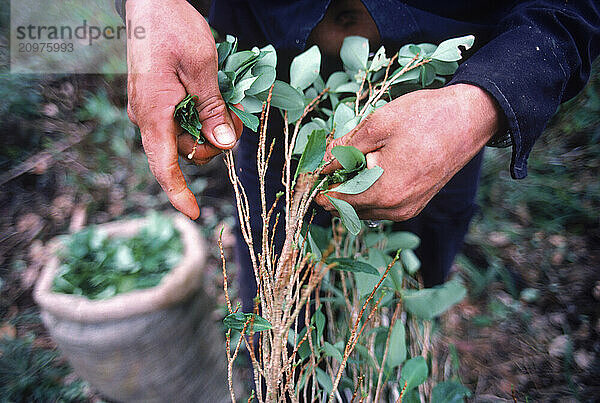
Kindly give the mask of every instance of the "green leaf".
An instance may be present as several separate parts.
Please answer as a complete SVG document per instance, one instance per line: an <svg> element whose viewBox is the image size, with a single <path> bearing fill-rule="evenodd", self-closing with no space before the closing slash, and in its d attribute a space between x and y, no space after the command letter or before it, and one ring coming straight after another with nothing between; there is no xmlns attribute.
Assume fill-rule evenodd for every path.
<svg viewBox="0 0 600 403"><path fill-rule="evenodd" d="M238 312L236 313L232 313L226 316L223 321L225 328L230 329L236 330L240 332L243 330L245 324L253 318L254 320L252 328L253 332L259 332L273 328L268 321L262 317L253 313L244 313ZM245 331L249 332L250 326L249 322Z"/></svg>
<svg viewBox="0 0 600 403"><path fill-rule="evenodd" d="M401 260L405 269L409 274L413 274L420 269L421 265L420 261L414 252L410 249L405 249L401 251Z"/></svg>
<svg viewBox="0 0 600 403"><path fill-rule="evenodd" d="M367 64L369 52L369 43L367 38L356 36L349 36L344 39L340 52L340 57L345 67L352 71L367 70Z"/></svg>
<svg viewBox="0 0 600 403"><path fill-rule="evenodd" d="M338 87L344 84L349 82L351 80L347 73L339 71L331 74L326 83L325 86L326 87L330 89L330 92L336 92Z"/></svg>
<svg viewBox="0 0 600 403"><path fill-rule="evenodd" d="M463 403L465 398L471 396L471 392L468 388L461 384L457 382L453 381L445 381L439 383L435 385L432 391L431 401L437 403Z"/></svg>
<svg viewBox="0 0 600 403"><path fill-rule="evenodd" d="M247 95L255 95L264 91L268 91L273 84L275 80L276 76L276 72L275 68L268 66L254 66L252 70L252 74L258 78L253 82L251 86L246 92Z"/></svg>
<svg viewBox="0 0 600 403"><path fill-rule="evenodd" d="M318 95L320 93L325 89L325 84L320 74L319 74L313 83L313 87Z"/></svg>
<svg viewBox="0 0 600 403"><path fill-rule="evenodd" d="M450 39L443 42L439 45L434 53L430 57L434 59L442 61L447 62L457 61L461 59L462 55L459 46L463 46L467 50L472 47L475 39L474 35L469 35L461 37Z"/></svg>
<svg viewBox="0 0 600 403"><path fill-rule="evenodd" d="M262 107L263 103L257 98L253 96L247 95L242 100L241 102L240 102L244 109L243 110L248 113L257 113L262 112Z"/></svg>
<svg viewBox="0 0 600 403"><path fill-rule="evenodd" d="M253 131L256 132L260 123L258 117L242 110L230 104L229 103L229 108L238 116L244 125L249 128Z"/></svg>
<svg viewBox="0 0 600 403"><path fill-rule="evenodd" d="M400 385L402 385L406 382L407 383L406 390L410 390L422 384L427 380L428 372L428 366L423 356L419 356L410 359L406 361L402 368L401 375Z"/></svg>
<svg viewBox="0 0 600 403"><path fill-rule="evenodd" d="M405 325L401 320L397 320L392 329L389 346L388 356L386 364L389 368L394 368L399 366L405 361L407 356L406 339Z"/></svg>
<svg viewBox="0 0 600 403"><path fill-rule="evenodd" d="M380 276L380 274L378 270L370 264L356 260L352 258L332 258L327 260L327 264L336 263L338 264L333 268L336 270L340 270L349 272L360 273L365 273Z"/></svg>
<svg viewBox="0 0 600 403"><path fill-rule="evenodd" d="M415 68L404 73L396 79L394 80L392 84L397 84L403 82L407 82L412 81L416 82L419 79L420 75L420 70L416 68ZM396 73L401 70L399 68L392 76L396 74Z"/></svg>
<svg viewBox="0 0 600 403"><path fill-rule="evenodd" d="M381 46L373 58L369 67L369 71L375 72L386 66L390 63L390 59L386 57L385 49L384 46Z"/></svg>
<svg viewBox="0 0 600 403"><path fill-rule="evenodd" d="M336 146L331 150L332 154L338 161L346 171L351 172L363 169L366 165L366 159L363 153L354 146Z"/></svg>
<svg viewBox="0 0 600 403"><path fill-rule="evenodd" d="M337 210L344 225L349 232L353 235L357 235L360 231L361 227L361 223L359 218L354 209L349 203L343 200L337 199L330 196L326 196Z"/></svg>
<svg viewBox="0 0 600 403"><path fill-rule="evenodd" d="M450 75L454 74L458 67L458 62L454 61L455 62L445 62L437 60L430 60L432 61L428 64L432 66L433 66L435 70L438 75Z"/></svg>
<svg viewBox="0 0 600 403"><path fill-rule="evenodd" d="M353 118L344 124L342 128L335 131L334 136L334 138L338 138L342 137L350 132L355 129L358 124L360 121L360 116L359 118L358 116Z"/></svg>
<svg viewBox="0 0 600 403"><path fill-rule="evenodd" d="M428 43L421 43L417 45L420 50L420 52L421 56L426 57L427 57L434 53L438 46L434 44Z"/></svg>
<svg viewBox="0 0 600 403"><path fill-rule="evenodd" d="M311 172L315 171L321 164L326 150L326 142L327 132L324 130L314 130L309 136L306 146L301 156L296 173L296 177L300 173Z"/></svg>
<svg viewBox="0 0 600 403"><path fill-rule="evenodd" d="M271 105L277 108L286 110L297 109L303 109L304 105L303 94L286 83L277 79L274 83L274 86L272 94Z"/></svg>
<svg viewBox="0 0 600 403"><path fill-rule="evenodd" d="M257 59L258 54L250 50L242 51L231 54L227 59L223 70L227 72L236 72L236 73L248 65L248 64Z"/></svg>
<svg viewBox="0 0 600 403"><path fill-rule="evenodd" d="M359 272L354 274L356 286L358 293L361 298L365 296L370 294L379 281L379 277L371 274L361 273Z"/></svg>
<svg viewBox="0 0 600 403"><path fill-rule="evenodd" d="M398 231L392 233L387 236L387 242L384 250L388 253L390 252L394 252L398 250L412 249L416 249L420 244L420 240L418 236L410 232L402 231Z"/></svg>
<svg viewBox="0 0 600 403"><path fill-rule="evenodd" d="M219 69L221 69L226 59L229 55L233 47L233 43L231 42L226 41L216 44L218 57L218 63Z"/></svg>
<svg viewBox="0 0 600 403"><path fill-rule="evenodd" d="M255 67L264 66L268 66L276 69L277 63L277 54L275 49L272 45L268 45L260 49L261 53L265 55L258 60Z"/></svg>
<svg viewBox="0 0 600 403"><path fill-rule="evenodd" d="M323 336L324 327L325 327L326 318L325 316L319 308L318 310L316 310L312 317L312 319L314 322L317 332L317 337L319 341Z"/></svg>
<svg viewBox="0 0 600 403"><path fill-rule="evenodd" d="M294 109L289 109L288 112L288 122L290 123L294 123L299 120L302 115L304 110L304 105L302 108Z"/></svg>
<svg viewBox="0 0 600 403"><path fill-rule="evenodd" d="M325 391L328 395L332 392L333 388L333 384L330 376L324 371L321 368L317 367L315 369L316 373L316 377L319 384L323 387Z"/></svg>
<svg viewBox="0 0 600 403"><path fill-rule="evenodd" d="M258 77L248 77L234 84L233 91L231 97L226 101L232 104L236 104L240 102L244 97L246 92L252 85L256 81Z"/></svg>
<svg viewBox="0 0 600 403"><path fill-rule="evenodd" d="M317 122L311 121L301 126L297 136L295 145L294 146L293 155L301 155L303 152L307 144L309 135L314 131L322 128Z"/></svg>
<svg viewBox="0 0 600 403"><path fill-rule="evenodd" d="M462 300L466 295L466 288L457 280L453 280L437 287L419 290L405 290L402 294L403 301L406 311L417 317L428 320L437 317L454 305Z"/></svg>
<svg viewBox="0 0 600 403"><path fill-rule="evenodd" d="M422 88L430 85L435 80L436 76L436 71L434 67L429 64L425 64L419 68L420 72L419 80L421 84Z"/></svg>
<svg viewBox="0 0 600 403"><path fill-rule="evenodd" d="M376 166L370 169L364 169L355 176L349 180L332 189L328 190L328 192L335 192L345 194L358 194L363 192L372 186L383 173L383 168Z"/></svg>
<svg viewBox="0 0 600 403"><path fill-rule="evenodd" d="M309 87L315 80L319 76L321 60L321 54L318 46L314 45L306 51L295 57L292 61L290 69L290 82L291 86L300 90L303 90Z"/></svg>
<svg viewBox="0 0 600 403"><path fill-rule="evenodd" d="M312 234L311 236L311 232L309 232L308 235L308 243L310 248L310 252L314 255L314 260L319 261L322 259L322 254L320 249L314 240Z"/></svg>
<svg viewBox="0 0 600 403"><path fill-rule="evenodd" d="M344 84L339 85L334 92L336 93L340 93L349 92L354 93L358 92L360 88L360 84L353 81L352 82L348 82Z"/></svg>
<svg viewBox="0 0 600 403"><path fill-rule="evenodd" d="M409 63L414 59L416 63L422 58L415 59L415 57L420 49L419 47L412 44L407 44L402 46L398 52L398 56L397 60L400 66L404 66Z"/></svg>
<svg viewBox="0 0 600 403"><path fill-rule="evenodd" d="M402 403L421 403L420 395L417 389L410 389L412 390L405 391L405 392L402 399ZM404 385L404 381L400 386L400 391ZM436 402L431 402L434 403Z"/></svg>
<svg viewBox="0 0 600 403"><path fill-rule="evenodd" d="M310 344L308 340L305 340L298 348L298 354L302 360L303 360L310 356L311 355ZM307 331L307 329L305 326L300 332L298 336L297 340L298 344L304 337ZM311 327L310 329L311 333L310 337L314 340L313 332L313 328Z"/></svg>
<svg viewBox="0 0 600 403"><path fill-rule="evenodd" d="M175 119L184 130L197 139L198 144L202 144L206 141L201 132L202 125L199 119L199 115L195 105L195 99L198 97L189 94L175 107L174 116Z"/></svg>
<svg viewBox="0 0 600 403"><path fill-rule="evenodd" d="M319 249L323 250L327 249L332 239L332 230L330 226L326 227L322 227L314 224L310 226L310 233L312 238L318 247Z"/></svg>
<svg viewBox="0 0 600 403"><path fill-rule="evenodd" d="M228 102L231 98L233 94L233 81L235 78L235 73L219 71L218 74L218 81L219 89L225 101Z"/></svg>
<svg viewBox="0 0 600 403"><path fill-rule="evenodd" d="M326 340L323 344L323 350L326 356L327 356L331 357L335 359L340 363L342 362L343 358L343 357L340 351L335 347L328 342Z"/></svg>
<svg viewBox="0 0 600 403"><path fill-rule="evenodd" d="M346 123L355 117L354 110L343 103L340 103L336 109L334 114L333 123L333 127L336 131L341 130Z"/></svg>
<svg viewBox="0 0 600 403"><path fill-rule="evenodd" d="M414 55L421 55L422 57L422 51L420 47L416 45L412 44L408 44L410 52Z"/></svg>

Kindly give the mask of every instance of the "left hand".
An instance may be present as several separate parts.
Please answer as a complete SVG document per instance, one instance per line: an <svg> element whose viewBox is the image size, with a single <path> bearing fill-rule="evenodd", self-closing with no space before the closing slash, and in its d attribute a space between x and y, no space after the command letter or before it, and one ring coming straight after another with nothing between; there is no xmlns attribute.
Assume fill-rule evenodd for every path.
<svg viewBox="0 0 600 403"><path fill-rule="evenodd" d="M366 155L367 167L380 166L385 170L382 176L365 192L355 195L349 195L332 192L328 193L332 197L344 200L353 205L361 219L380 219L403 221L416 216L446 183L481 150L502 125L503 115L495 101L488 93L476 86L465 84L456 84L439 89L415 91L400 97L382 107L369 116L353 131L342 137L331 142L325 159L333 159L330 149L338 145L350 145L357 148ZM336 212L325 195L319 194L316 201L328 211ZM334 160L323 173L330 173L342 167Z"/></svg>

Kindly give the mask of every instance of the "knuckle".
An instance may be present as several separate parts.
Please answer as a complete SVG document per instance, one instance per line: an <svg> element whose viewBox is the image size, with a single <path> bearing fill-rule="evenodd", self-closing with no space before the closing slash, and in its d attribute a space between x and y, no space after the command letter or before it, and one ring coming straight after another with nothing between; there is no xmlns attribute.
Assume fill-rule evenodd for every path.
<svg viewBox="0 0 600 403"><path fill-rule="evenodd" d="M225 115L227 112L226 106L223 100L219 94L213 94L203 98L198 105L198 109L201 120L209 119L220 118L224 119Z"/></svg>
<svg viewBox="0 0 600 403"><path fill-rule="evenodd" d="M128 102L127 107L127 114L129 119L133 124L137 126L138 125L136 117L132 107L131 102Z"/></svg>

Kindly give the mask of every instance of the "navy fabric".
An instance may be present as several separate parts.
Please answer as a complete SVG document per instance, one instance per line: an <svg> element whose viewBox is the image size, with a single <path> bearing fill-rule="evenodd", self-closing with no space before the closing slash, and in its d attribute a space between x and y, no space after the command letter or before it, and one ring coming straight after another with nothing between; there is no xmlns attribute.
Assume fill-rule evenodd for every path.
<svg viewBox="0 0 600 403"><path fill-rule="evenodd" d="M391 53L393 47L412 42L438 42L451 37L469 34L476 35L476 46L468 53L469 59L463 63L450 83L470 83L487 90L497 101L506 116L513 143L513 157L511 163L511 173L514 178L526 177L527 158L535 142L560 103L569 99L580 91L588 79L592 61L600 52L600 6L598 0L556 1L480 1L458 0L449 1L417 0L406 1L382 0L362 0L378 27L383 43ZM213 3L210 18L212 24L219 31L234 34L249 44L272 44L280 50L297 52L305 47L309 33L323 17L331 0L305 0L291 1L269 0L220 0Z"/></svg>
<svg viewBox="0 0 600 403"><path fill-rule="evenodd" d="M476 36L476 46L466 53L467 59L461 66L450 83L471 83L487 90L497 101L506 116L513 143L511 173L516 179L526 176L526 161L533 144L560 103L575 95L588 79L591 63L600 51L600 11L593 0L508 2L504 1L420 1L362 0L376 23L383 43L390 53L405 43L440 42L451 37L472 34ZM290 1L268 0L219 0L212 3L210 23L220 32L238 36L242 49L257 45L273 44L278 50L280 70L277 74L285 78L290 59L305 48L309 34L324 16L330 0L306 0ZM402 229L412 230L423 239L417 253L423 264L422 272L426 286L432 286L443 282L462 243L476 206L474 201L483 153L482 151L441 190L418 216L406 222L396 224ZM237 160L241 180L247 190L253 217L252 228L260 228L260 205L256 167L256 135L246 131L241 138ZM251 310L256 289L249 256L238 232L238 261L241 267L241 296L245 311ZM280 189L281 153L275 152L266 179L270 201ZM330 219L321 209L314 221L326 226ZM280 120L272 119L270 133L282 133ZM281 235L275 243L281 245Z"/></svg>

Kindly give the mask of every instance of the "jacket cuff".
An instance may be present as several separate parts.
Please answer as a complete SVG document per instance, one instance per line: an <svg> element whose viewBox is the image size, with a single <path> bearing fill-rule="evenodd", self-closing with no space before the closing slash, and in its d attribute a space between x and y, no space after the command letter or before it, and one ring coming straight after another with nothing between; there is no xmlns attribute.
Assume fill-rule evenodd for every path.
<svg viewBox="0 0 600 403"><path fill-rule="evenodd" d="M501 34L480 49L460 66L450 83L466 83L479 86L493 96L504 113L512 142L512 158L510 168L512 178L521 179L527 175L527 159L535 142L556 110L562 99L564 87L567 75L555 52L556 48L542 32L529 26L520 26Z"/></svg>
<svg viewBox="0 0 600 403"><path fill-rule="evenodd" d="M126 0L115 0L115 9L118 15L122 18L123 22L126 22L126 10L125 8Z"/></svg>

